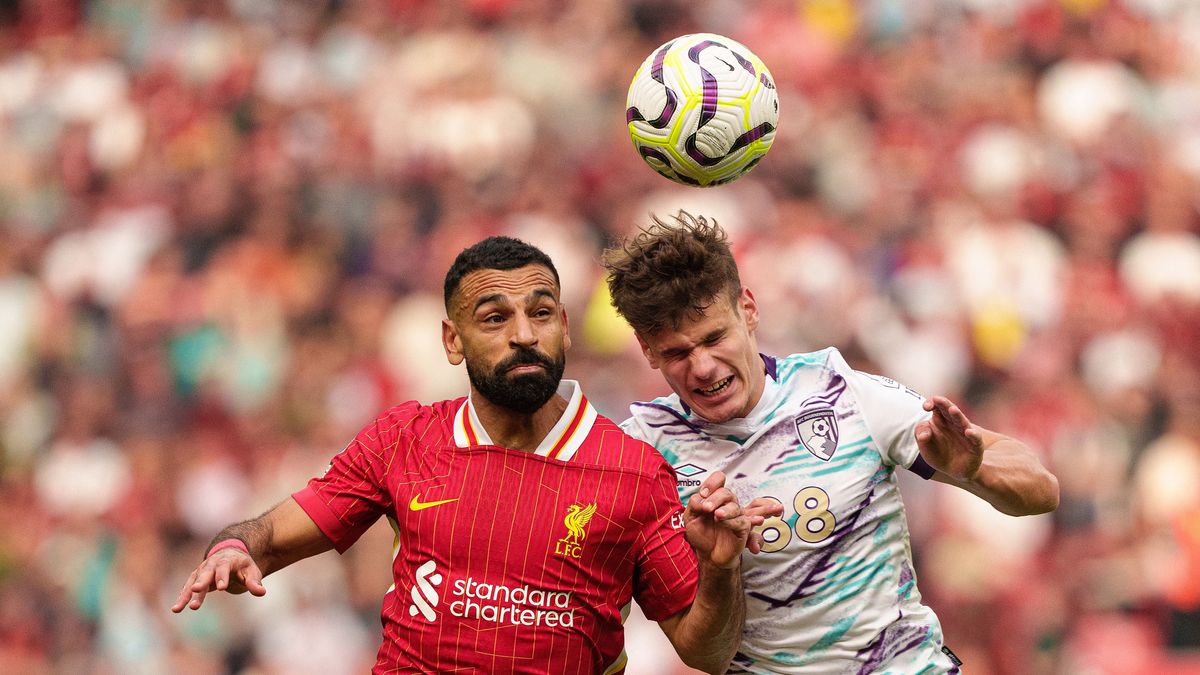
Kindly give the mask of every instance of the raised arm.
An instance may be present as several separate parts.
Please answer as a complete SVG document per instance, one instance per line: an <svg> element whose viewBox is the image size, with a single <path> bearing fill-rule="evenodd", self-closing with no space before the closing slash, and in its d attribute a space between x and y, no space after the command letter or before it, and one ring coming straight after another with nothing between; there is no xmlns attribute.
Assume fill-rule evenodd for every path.
<svg viewBox="0 0 1200 675"><path fill-rule="evenodd" d="M745 598L742 586L741 551L747 548L756 553L761 542L754 539L751 532L753 526L762 523L764 516L780 515L783 507L776 502L756 505L754 516L743 510L730 490L724 487L725 475L715 471L689 501L684 515L688 540L696 553L700 570L696 596L690 607L660 622L660 626L686 665L711 673L724 673L736 652L741 639L745 615Z"/></svg>
<svg viewBox="0 0 1200 675"><path fill-rule="evenodd" d="M1057 478L1044 467L1030 448L1022 442L971 423L959 407L944 397L935 396L925 401L924 407L933 413L930 419L918 424L915 433L919 449L926 462L936 470L933 479L957 486L978 496L1003 513L1016 516L1040 514L1055 510L1059 502L1059 488Z"/></svg>
<svg viewBox="0 0 1200 675"><path fill-rule="evenodd" d="M228 526L216 535L206 550L206 558L190 575L171 610L177 614L187 607L195 610L200 608L209 591L222 591L237 594L248 591L257 597L267 593L262 578L299 560L332 549L333 545L295 500L289 498L257 518Z"/></svg>

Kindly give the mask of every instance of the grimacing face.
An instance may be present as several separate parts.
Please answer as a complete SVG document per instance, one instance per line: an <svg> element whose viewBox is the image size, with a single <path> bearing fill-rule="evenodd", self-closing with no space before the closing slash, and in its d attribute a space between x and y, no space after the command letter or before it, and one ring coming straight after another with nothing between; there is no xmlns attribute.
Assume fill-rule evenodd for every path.
<svg viewBox="0 0 1200 675"><path fill-rule="evenodd" d="M709 422L721 423L748 415L761 398L765 383L764 365L759 354L755 332L759 322L757 305L749 289L742 289L735 304L726 294L719 295L699 317L686 317L677 329L666 328L652 335L638 335L638 340L651 367L660 371L671 388L692 411Z"/></svg>
<svg viewBox="0 0 1200 675"><path fill-rule="evenodd" d="M465 275L451 300L450 318L443 321L443 343L449 361L455 365L465 361L473 389L493 404L522 414L531 414L543 406L556 392L565 368L565 353L570 345L566 312L559 300L559 289L550 270L540 265L533 264L511 270L480 269Z"/></svg>

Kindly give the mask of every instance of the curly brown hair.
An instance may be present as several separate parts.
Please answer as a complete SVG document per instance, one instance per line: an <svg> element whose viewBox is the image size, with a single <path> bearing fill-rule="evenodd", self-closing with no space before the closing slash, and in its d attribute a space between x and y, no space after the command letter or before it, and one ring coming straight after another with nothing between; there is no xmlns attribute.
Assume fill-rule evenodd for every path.
<svg viewBox="0 0 1200 675"><path fill-rule="evenodd" d="M649 226L639 228L637 234L603 251L602 262L608 273L607 282L614 307L639 334L652 335L667 327L677 329L685 318L697 318L724 292L734 306L742 289L738 271L725 231L714 221L681 210L666 222L654 215Z"/></svg>

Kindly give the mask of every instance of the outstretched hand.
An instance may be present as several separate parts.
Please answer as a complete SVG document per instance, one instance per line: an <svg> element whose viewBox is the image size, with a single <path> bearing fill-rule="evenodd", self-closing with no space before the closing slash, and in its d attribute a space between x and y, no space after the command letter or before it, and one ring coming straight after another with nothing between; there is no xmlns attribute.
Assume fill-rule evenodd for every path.
<svg viewBox="0 0 1200 675"><path fill-rule="evenodd" d="M984 450L982 429L971 423L958 406L944 396L934 396L923 403L924 410L933 412L931 418L916 424L915 437L921 454L930 466L956 480L968 482L974 480L982 464Z"/></svg>
<svg viewBox="0 0 1200 675"><path fill-rule="evenodd" d="M262 582L263 574L251 556L242 550L230 547L220 549L207 558L192 572L171 609L172 612L179 613L186 607L196 610L200 608L208 592L213 591L223 591L233 594L239 594L248 591L255 596L265 596L266 589Z"/></svg>
<svg viewBox="0 0 1200 675"><path fill-rule="evenodd" d="M762 544L761 535L752 531L754 527L761 524L765 518L782 514L782 505L770 500L756 499L745 509L739 504L735 495L725 486L725 473L717 471L708 476L698 492L689 499L684 516L688 541L696 551L701 561L717 567L729 569L736 567L743 548L758 554Z"/></svg>

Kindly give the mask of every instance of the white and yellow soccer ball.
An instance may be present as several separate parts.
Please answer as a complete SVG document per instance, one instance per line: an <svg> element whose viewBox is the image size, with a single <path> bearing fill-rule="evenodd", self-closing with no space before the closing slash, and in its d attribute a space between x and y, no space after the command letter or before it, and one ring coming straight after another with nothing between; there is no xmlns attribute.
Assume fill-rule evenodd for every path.
<svg viewBox="0 0 1200 675"><path fill-rule="evenodd" d="M631 138L641 157L657 172L674 181L691 186L711 186L727 183L746 173L761 160L773 143L779 112L778 97L774 81L765 65L753 52L734 40L716 34L698 33L674 38L653 51L637 69L628 92L626 117Z"/></svg>

